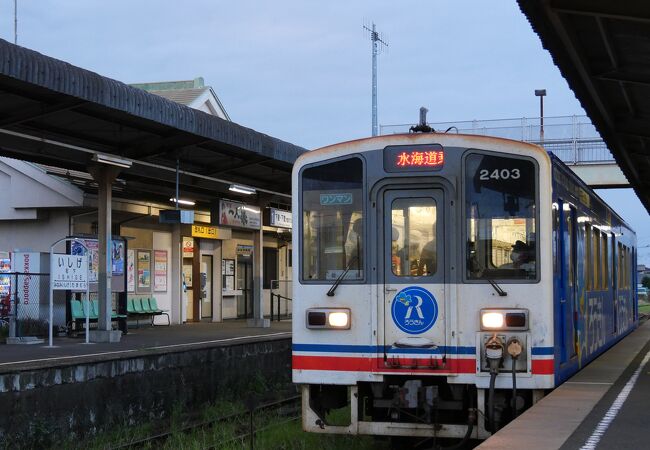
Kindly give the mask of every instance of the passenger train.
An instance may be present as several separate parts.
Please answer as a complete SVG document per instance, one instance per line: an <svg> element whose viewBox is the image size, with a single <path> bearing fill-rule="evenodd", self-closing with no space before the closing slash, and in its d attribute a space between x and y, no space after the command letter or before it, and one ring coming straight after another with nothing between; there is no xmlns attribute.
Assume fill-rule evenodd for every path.
<svg viewBox="0 0 650 450"><path fill-rule="evenodd" d="M485 439L636 328L638 317L635 283L636 241L635 232L558 158L537 145L491 137L442 133L415 133L363 139L334 145L301 155L293 168L293 316L292 377L302 388L303 428L310 432L420 437Z"/></svg>

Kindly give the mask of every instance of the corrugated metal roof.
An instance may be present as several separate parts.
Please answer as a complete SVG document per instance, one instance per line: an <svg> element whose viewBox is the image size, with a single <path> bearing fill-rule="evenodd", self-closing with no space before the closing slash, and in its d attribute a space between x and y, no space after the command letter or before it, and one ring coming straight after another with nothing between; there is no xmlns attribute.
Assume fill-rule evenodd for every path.
<svg viewBox="0 0 650 450"><path fill-rule="evenodd" d="M235 149L239 149L282 162L292 164L305 149L292 144L178 103L67 63L41 54L32 50L17 46L0 39L0 78L6 77L38 87L96 104L106 108L119 111L201 137L205 138Z"/></svg>
<svg viewBox="0 0 650 450"><path fill-rule="evenodd" d="M647 62L647 56L650 52L650 2L598 0L542 0L536 1L518 0L519 5L571 88L603 138L646 209L650 212L650 107L650 66Z"/></svg>

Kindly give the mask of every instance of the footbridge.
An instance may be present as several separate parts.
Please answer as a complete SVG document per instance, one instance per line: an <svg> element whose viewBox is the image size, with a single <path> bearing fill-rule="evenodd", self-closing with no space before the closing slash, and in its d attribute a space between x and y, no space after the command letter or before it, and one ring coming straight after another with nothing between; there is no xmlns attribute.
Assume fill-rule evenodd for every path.
<svg viewBox="0 0 650 450"><path fill-rule="evenodd" d="M543 146L547 151L551 151L563 161L584 181L593 188L622 188L630 185L607 146L587 116L566 116L544 117L542 130L540 118L497 119L428 123L435 131L452 132L499 137L518 140ZM406 133L414 124L394 124L392 125L380 125L380 134Z"/></svg>

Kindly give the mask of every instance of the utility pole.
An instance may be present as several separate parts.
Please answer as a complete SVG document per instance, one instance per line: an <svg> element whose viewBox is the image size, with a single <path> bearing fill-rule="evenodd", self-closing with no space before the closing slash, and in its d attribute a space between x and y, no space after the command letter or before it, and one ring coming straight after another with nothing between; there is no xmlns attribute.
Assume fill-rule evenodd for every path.
<svg viewBox="0 0 650 450"><path fill-rule="evenodd" d="M372 25L372 29L364 25L363 28L369 32L370 32L370 37L372 44L372 136L378 136L377 111L377 56L380 50L379 42L388 48L388 45L384 37L377 32L375 23L373 21Z"/></svg>
<svg viewBox="0 0 650 450"><path fill-rule="evenodd" d="M544 123L543 100L545 95L546 97L546 91L545 89L541 89L539 90L535 90L535 96L541 97L540 98L540 145L542 145L543 147L544 141Z"/></svg>
<svg viewBox="0 0 650 450"><path fill-rule="evenodd" d="M14 0L14 44L17 45L17 29L18 25L17 12L17 8L18 8L17 4L17 0Z"/></svg>

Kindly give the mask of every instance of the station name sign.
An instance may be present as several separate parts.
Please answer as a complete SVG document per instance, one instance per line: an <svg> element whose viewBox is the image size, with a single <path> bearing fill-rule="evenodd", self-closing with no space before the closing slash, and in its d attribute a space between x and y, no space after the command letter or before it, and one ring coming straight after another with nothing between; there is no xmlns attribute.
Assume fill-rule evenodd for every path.
<svg viewBox="0 0 650 450"><path fill-rule="evenodd" d="M291 229L292 227L292 213L288 211L281 210L274 208L270 208L269 217L269 222L270 226L275 226L275 227Z"/></svg>
<svg viewBox="0 0 650 450"><path fill-rule="evenodd" d="M50 277L53 290L64 290L85 291L88 287L88 264L86 255L52 254L50 264Z"/></svg>
<svg viewBox="0 0 650 450"><path fill-rule="evenodd" d="M432 171L439 170L444 166L445 154L442 146L438 144L427 144L423 145L414 145L386 146L383 153L384 167L385 172L402 172L425 171Z"/></svg>

